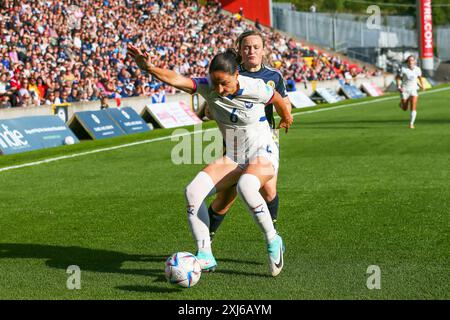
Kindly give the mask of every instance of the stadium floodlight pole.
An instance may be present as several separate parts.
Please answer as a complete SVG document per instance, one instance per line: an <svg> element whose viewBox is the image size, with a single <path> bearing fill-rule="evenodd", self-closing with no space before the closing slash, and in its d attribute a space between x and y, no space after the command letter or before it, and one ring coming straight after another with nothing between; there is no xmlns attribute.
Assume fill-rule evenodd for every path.
<svg viewBox="0 0 450 320"><path fill-rule="evenodd" d="M432 13L432 0L416 0L417 12L417 26L419 49L420 57L422 64L421 66L426 76L433 76L434 72L434 53L433 36Z"/></svg>

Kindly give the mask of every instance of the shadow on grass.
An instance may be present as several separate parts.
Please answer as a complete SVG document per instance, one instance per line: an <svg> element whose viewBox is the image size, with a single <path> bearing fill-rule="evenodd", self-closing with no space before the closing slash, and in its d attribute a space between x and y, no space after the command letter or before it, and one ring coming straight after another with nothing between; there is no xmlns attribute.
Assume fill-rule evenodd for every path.
<svg viewBox="0 0 450 320"><path fill-rule="evenodd" d="M178 288L167 288L152 286L142 286L137 285L133 286L119 286L115 287L115 288L120 290L133 292L154 293L173 293L180 292L184 289Z"/></svg>
<svg viewBox="0 0 450 320"><path fill-rule="evenodd" d="M0 243L0 263L2 259L45 259L47 267L65 270L72 265L77 265L83 271L118 274L135 275L149 277L149 282L158 283L167 283L164 274L164 262L170 254L154 255L137 255L108 250L85 248L77 246L65 246L17 243ZM154 286L120 286L116 289L127 291L171 293L180 291L176 289ZM159 263L162 267L155 269L144 268L142 269L125 269L121 266L126 262L142 262ZM248 276L269 277L267 274L262 274L229 270L218 269L216 273ZM229 262L236 264L263 265L260 262L225 258L218 261Z"/></svg>
<svg viewBox="0 0 450 320"><path fill-rule="evenodd" d="M238 276L253 277L272 278L272 276L267 273L263 273L249 272L232 270L222 269L215 269L217 270L213 273L221 274L238 275Z"/></svg>
<svg viewBox="0 0 450 320"><path fill-rule="evenodd" d="M47 267L65 270L71 265L77 265L83 271L119 274L136 275L154 278L153 282L158 282L165 283L164 272L164 263L169 254L157 255L138 255L128 254L116 251L86 248L75 246L64 247L63 246L32 244L0 243L0 259L32 259L45 259ZM146 268L140 269L126 269L121 266L126 262L155 262L160 263L161 267L156 269L150 269ZM151 286L146 288L150 291L157 292L173 292L173 290L165 291L164 287Z"/></svg>
<svg viewBox="0 0 450 320"><path fill-rule="evenodd" d="M258 265L263 265L263 263L255 261L242 260L227 258L220 258L219 256L218 260L221 262L230 262L240 264Z"/></svg>

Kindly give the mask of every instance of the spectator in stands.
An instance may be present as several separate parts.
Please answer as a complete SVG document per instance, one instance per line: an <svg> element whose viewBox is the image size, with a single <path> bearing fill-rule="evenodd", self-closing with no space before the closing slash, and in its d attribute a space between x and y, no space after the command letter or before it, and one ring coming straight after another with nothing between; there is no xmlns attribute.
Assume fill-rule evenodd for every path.
<svg viewBox="0 0 450 320"><path fill-rule="evenodd" d="M260 31L262 31L263 30L259 20L258 17L255 22L255 28L259 30Z"/></svg>
<svg viewBox="0 0 450 320"><path fill-rule="evenodd" d="M12 106L9 95L5 93L0 93L0 109L5 108L11 108Z"/></svg>
<svg viewBox="0 0 450 320"><path fill-rule="evenodd" d="M3 72L0 76L0 94L4 94L8 92L11 88L8 79L8 74L7 72Z"/></svg>
<svg viewBox="0 0 450 320"><path fill-rule="evenodd" d="M50 90L47 90L47 94L45 102L45 105L51 105L56 104L55 99L55 94L53 90L52 89L48 89Z"/></svg>
<svg viewBox="0 0 450 320"><path fill-rule="evenodd" d="M60 98L60 103L66 103L70 102L69 99L69 91L64 89L65 90L62 90Z"/></svg>
<svg viewBox="0 0 450 320"><path fill-rule="evenodd" d="M18 106L23 107L30 107L33 105L33 101L31 96L29 92L27 91L20 95L18 102Z"/></svg>
<svg viewBox="0 0 450 320"><path fill-rule="evenodd" d="M100 101L101 99L101 103L100 108L101 110L109 108L109 104L107 102L107 97L106 95L102 95Z"/></svg>
<svg viewBox="0 0 450 320"><path fill-rule="evenodd" d="M222 5L220 1L221 0L214 0L214 3L211 5L216 7L216 13L217 15L221 14L222 9Z"/></svg>
<svg viewBox="0 0 450 320"><path fill-rule="evenodd" d="M312 13L316 13L317 9L317 7L315 3L313 3L310 8L310 12Z"/></svg>
<svg viewBox="0 0 450 320"><path fill-rule="evenodd" d="M296 87L296 83L292 77L289 77L286 81L286 88L288 92L293 92L297 90Z"/></svg>
<svg viewBox="0 0 450 320"><path fill-rule="evenodd" d="M25 96L29 97L29 93L28 89L29 81L27 78L23 78L22 81L19 82L18 93L19 97L22 99L23 96Z"/></svg>
<svg viewBox="0 0 450 320"><path fill-rule="evenodd" d="M81 90L80 89L79 97L79 101L82 102L87 102L89 101L89 97L87 91Z"/></svg>
<svg viewBox="0 0 450 320"><path fill-rule="evenodd" d="M160 87L158 87L155 91L153 95L151 96L152 100L152 103L164 103L166 102L166 98L165 91Z"/></svg>

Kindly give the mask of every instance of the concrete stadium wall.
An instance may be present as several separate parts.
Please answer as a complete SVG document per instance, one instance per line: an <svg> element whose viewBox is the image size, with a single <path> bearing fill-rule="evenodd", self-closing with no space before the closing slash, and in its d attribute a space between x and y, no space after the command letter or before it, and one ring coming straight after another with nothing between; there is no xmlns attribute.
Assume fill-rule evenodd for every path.
<svg viewBox="0 0 450 320"><path fill-rule="evenodd" d="M0 109L0 119L9 119L28 116L53 115L52 106L37 106L35 107L21 107L5 109ZM377 77L356 79L352 82L358 87L365 82L371 82L383 89L389 86L396 76L389 74ZM73 103L68 108L69 120L75 112L98 110L100 109L100 100L92 102L81 102ZM148 97L135 97L122 99L121 106L130 106L139 114L150 101ZM172 95L167 95L167 102L183 101L190 106L191 102L191 95L183 93ZM317 88L330 88L336 91L339 89L339 84L338 80L331 80L329 81L325 81L317 82ZM313 94L312 84L308 82L305 89L304 84L297 84L297 90L304 92L309 96ZM110 107L116 107L116 103L114 99L110 99L108 103Z"/></svg>

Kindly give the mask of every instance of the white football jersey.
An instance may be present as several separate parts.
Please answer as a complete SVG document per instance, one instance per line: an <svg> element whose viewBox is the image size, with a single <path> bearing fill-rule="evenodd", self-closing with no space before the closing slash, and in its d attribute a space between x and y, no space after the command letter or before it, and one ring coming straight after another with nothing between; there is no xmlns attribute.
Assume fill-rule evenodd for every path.
<svg viewBox="0 0 450 320"><path fill-rule="evenodd" d="M416 65L412 70L408 67L402 67L400 71L399 76L401 77L402 83L402 87L406 89L418 89L418 85L417 82L418 78L422 76L422 72L420 68Z"/></svg>
<svg viewBox="0 0 450 320"><path fill-rule="evenodd" d="M204 97L208 103L210 111L215 119L224 138L228 157L239 164L246 163L257 155L263 149L268 150L267 152L272 153L274 143L271 131L265 115L265 106L272 101L275 94L274 89L262 80L238 75L239 89L235 95L221 96L214 91L211 82L209 78L193 78L196 87L195 91Z"/></svg>

